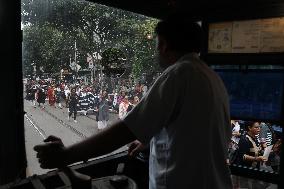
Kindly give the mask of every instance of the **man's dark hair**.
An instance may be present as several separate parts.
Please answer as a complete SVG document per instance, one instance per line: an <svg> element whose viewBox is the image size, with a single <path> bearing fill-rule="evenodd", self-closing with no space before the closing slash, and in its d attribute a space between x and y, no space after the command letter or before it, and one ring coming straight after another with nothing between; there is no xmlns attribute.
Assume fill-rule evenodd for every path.
<svg viewBox="0 0 284 189"><path fill-rule="evenodd" d="M167 18L167 19L160 21L157 25L155 29L155 33L159 36L161 36L165 38L165 39L168 43L171 50L173 50L184 53L190 52L194 52L198 53L200 52L202 31L201 27L198 23L190 21L190 20L185 17L184 17L177 15L172 15Z"/></svg>
<svg viewBox="0 0 284 189"><path fill-rule="evenodd" d="M255 121L245 121L244 125L245 123L245 130L248 131L249 131L249 127L250 128L254 125Z"/></svg>

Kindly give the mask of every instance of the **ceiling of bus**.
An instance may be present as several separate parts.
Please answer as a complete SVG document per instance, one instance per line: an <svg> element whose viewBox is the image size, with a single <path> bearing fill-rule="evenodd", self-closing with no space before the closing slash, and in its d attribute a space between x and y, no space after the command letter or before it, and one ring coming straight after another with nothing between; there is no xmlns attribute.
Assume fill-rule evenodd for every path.
<svg viewBox="0 0 284 189"><path fill-rule="evenodd" d="M283 3L283 0L220 0L165 0L88 0L90 1L105 5L114 7L134 12L153 17L159 18L163 18L169 14L173 12L177 11L181 12L185 14L189 17L196 19L213 16L224 16L229 15L235 12L238 14L244 13L253 14L253 11L258 10L260 13L263 9L267 9L268 5L270 7L277 8L280 3Z"/></svg>

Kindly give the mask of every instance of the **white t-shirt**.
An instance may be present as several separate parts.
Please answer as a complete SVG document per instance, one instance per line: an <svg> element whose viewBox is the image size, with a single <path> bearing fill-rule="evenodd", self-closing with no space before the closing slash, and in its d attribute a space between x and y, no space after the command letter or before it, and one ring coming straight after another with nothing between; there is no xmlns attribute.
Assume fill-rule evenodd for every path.
<svg viewBox="0 0 284 189"><path fill-rule="evenodd" d="M122 101L119 106L119 118L122 119L123 119L123 117L127 114L127 110L129 105L129 103L126 103Z"/></svg>
<svg viewBox="0 0 284 189"><path fill-rule="evenodd" d="M71 91L67 88L66 90L65 88L65 93L66 99L67 97L70 92Z"/></svg>
<svg viewBox="0 0 284 189"><path fill-rule="evenodd" d="M229 169L226 163L228 145L231 137L231 132L228 97L227 92L219 76L198 58L197 54L193 53L186 55L179 59L176 63L165 70L137 105L124 117L123 121L142 143L150 143L149 178L149 189L187 189L191 188L206 189L227 189L232 188Z"/></svg>
<svg viewBox="0 0 284 189"><path fill-rule="evenodd" d="M233 126L232 132L240 132L240 126L238 122L233 123L234 127ZM239 143L240 137L236 136L232 136L231 140L235 142L237 145Z"/></svg>

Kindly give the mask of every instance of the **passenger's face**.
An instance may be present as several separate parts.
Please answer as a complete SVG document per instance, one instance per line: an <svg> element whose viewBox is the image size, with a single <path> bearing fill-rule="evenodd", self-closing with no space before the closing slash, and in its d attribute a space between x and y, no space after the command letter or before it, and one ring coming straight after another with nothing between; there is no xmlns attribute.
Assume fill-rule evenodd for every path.
<svg viewBox="0 0 284 189"><path fill-rule="evenodd" d="M252 134L254 135L258 135L260 132L260 126L259 122L255 122L252 127L249 128L251 129L249 129Z"/></svg>

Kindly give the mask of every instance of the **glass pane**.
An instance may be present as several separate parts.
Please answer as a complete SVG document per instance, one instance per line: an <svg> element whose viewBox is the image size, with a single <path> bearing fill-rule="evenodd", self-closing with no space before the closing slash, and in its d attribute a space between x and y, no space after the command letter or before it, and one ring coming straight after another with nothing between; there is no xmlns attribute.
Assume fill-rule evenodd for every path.
<svg viewBox="0 0 284 189"><path fill-rule="evenodd" d="M72 0L22 0L23 59L24 107L26 113L25 118L27 155L28 159L29 175L45 173L47 171L40 168L32 149L34 145L42 143L43 139L49 135L61 137L65 145L70 145L98 132L129 111L143 96L159 73L158 66L155 62L155 41L153 37L153 29L158 20L129 12L84 1ZM125 105L119 115L119 105L122 101ZM126 146L114 152L125 150Z"/></svg>
<svg viewBox="0 0 284 189"><path fill-rule="evenodd" d="M284 91L283 87L284 85L284 70L275 70L253 69L244 70L244 71L236 69L229 70L225 69L219 69L215 71L219 74L225 85L229 94L230 99L231 115L233 118L248 119L267 120L280 121L282 118L282 95Z"/></svg>
<svg viewBox="0 0 284 189"><path fill-rule="evenodd" d="M261 170L278 174L280 167L280 157L281 151L280 151L282 143L281 137L283 130L279 125L273 124L266 122L249 121L237 120L231 120L232 130L232 136L231 141L229 147L229 163L242 166L248 168L252 168L257 170Z"/></svg>
<svg viewBox="0 0 284 189"><path fill-rule="evenodd" d="M255 170L259 173L268 173L276 178L279 176L281 147L282 143L283 125L279 125L282 118L282 108L284 80L284 73L283 66L271 65L252 65L245 67L234 65L217 65L211 66L219 75L223 81L227 89L230 100L230 105L232 136L229 146L228 153L228 163L241 169L246 170ZM269 188L270 184L245 178L235 177L234 181L238 181L239 188L254 188L258 186L260 188ZM243 185L245 182L246 186Z"/></svg>

